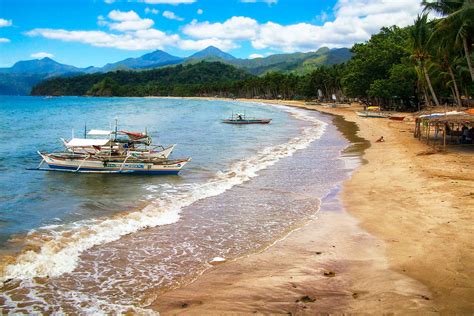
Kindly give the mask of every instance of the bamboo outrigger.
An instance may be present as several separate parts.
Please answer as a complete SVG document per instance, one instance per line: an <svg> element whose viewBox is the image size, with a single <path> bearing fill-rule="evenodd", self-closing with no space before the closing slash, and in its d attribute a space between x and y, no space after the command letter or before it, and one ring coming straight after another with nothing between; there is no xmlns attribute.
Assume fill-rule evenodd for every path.
<svg viewBox="0 0 474 316"><path fill-rule="evenodd" d="M73 138L69 141L62 140L66 150L59 152L48 153L44 152L37 152L42 158L41 164L34 170L55 171L60 171L80 173L125 173L148 174L177 174L192 158L172 159L168 159L175 146L164 147L160 145L153 147L151 137L145 133L125 131L118 131L117 126L114 131L94 130L88 131L84 130L84 138ZM108 138L87 138L88 134L90 136L108 136ZM49 166L46 168L42 167L45 162ZM125 136L125 138L117 137L120 135Z"/></svg>

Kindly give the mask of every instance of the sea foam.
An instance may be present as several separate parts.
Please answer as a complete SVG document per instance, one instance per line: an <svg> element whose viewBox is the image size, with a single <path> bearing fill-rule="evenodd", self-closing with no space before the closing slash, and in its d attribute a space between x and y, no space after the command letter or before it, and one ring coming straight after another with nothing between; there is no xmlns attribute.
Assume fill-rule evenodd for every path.
<svg viewBox="0 0 474 316"><path fill-rule="evenodd" d="M227 171L217 173L213 178L202 184L183 184L184 192L178 186L161 198L149 204L141 210L104 219L81 221L71 224L61 226L61 230L55 230L37 251L29 250L19 255L14 263L6 266L0 280L4 281L10 279L28 279L34 277L53 277L72 272L78 264L81 253L95 246L117 240L123 236L146 228L175 223L179 220L181 210L199 200L218 195L230 189L234 186L245 182L256 176L258 172L276 163L283 158L291 156L297 151L305 148L311 143L322 136L326 128L327 124L308 114L303 110L274 105L291 114L296 119L312 123L308 126L303 127L300 134L283 144L267 147L259 151L255 155L232 164Z"/></svg>

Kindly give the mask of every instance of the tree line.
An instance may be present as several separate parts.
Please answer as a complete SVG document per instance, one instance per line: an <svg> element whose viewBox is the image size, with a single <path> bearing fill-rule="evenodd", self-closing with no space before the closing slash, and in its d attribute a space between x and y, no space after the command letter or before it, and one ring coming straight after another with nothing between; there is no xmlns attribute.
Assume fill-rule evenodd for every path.
<svg viewBox="0 0 474 316"><path fill-rule="evenodd" d="M233 66L216 62L201 62L194 64L169 67L147 71L119 71L102 74L83 75L71 78L54 78L43 82L33 88L32 95L80 95L103 96L212 96L245 98L326 100L346 101L352 99L358 99L393 109L406 110L415 110L424 105L437 105L447 102L460 106L474 94L474 75L472 63L472 49L474 29L474 0L439 0L434 2L423 1L424 12L416 18L413 25L401 28L395 26L382 28L380 32L372 36L367 42L356 44L351 49L353 56L347 63L329 66L321 66L307 75L298 75L293 73L269 72L261 76L255 76ZM442 17L430 21L428 17L428 12L434 12Z"/></svg>

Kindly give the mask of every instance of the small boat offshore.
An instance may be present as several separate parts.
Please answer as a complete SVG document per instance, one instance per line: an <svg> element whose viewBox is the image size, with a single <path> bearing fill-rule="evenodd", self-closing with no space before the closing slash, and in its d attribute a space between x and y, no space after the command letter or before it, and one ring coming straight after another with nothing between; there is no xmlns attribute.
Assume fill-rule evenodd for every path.
<svg viewBox="0 0 474 316"><path fill-rule="evenodd" d="M222 122L228 124L235 124L239 125L250 124L269 124L271 121L271 119L263 119L251 118L247 118L245 114L232 114L231 118L227 119L223 119Z"/></svg>
<svg viewBox="0 0 474 316"><path fill-rule="evenodd" d="M174 174L178 174L181 170L192 158L172 159L168 159L175 147L175 145L164 147L160 145L153 145L151 137L145 133L126 131L118 131L116 126L115 131L99 130L84 131L84 138L73 138L68 141L62 139L64 146L64 150L50 153L37 151L42 158L41 164L33 170L55 171L59 171L79 173L127 173L157 175L162 174L169 175ZM89 137L99 136L104 138L86 138ZM48 166L46 169L42 167L45 162Z"/></svg>

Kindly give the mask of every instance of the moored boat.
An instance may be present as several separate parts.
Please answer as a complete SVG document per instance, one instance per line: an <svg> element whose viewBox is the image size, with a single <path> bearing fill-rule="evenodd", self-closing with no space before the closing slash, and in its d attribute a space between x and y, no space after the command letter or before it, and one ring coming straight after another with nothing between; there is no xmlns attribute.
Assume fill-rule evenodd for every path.
<svg viewBox="0 0 474 316"><path fill-rule="evenodd" d="M124 131L118 131L116 127L115 131L92 130L88 133L84 130L84 138L73 138L68 141L62 140L66 150L59 152L48 153L42 152L37 152L42 158L41 164L35 169L49 171L62 171L84 173L125 173L148 174L178 174L181 169L192 159L190 158L174 159L168 159L175 146L164 147L160 145L156 146L152 145L151 137L144 133ZM85 138L88 136L107 136L107 138ZM41 168L44 163L48 164L48 168Z"/></svg>
<svg viewBox="0 0 474 316"><path fill-rule="evenodd" d="M54 153L49 153L37 152L43 159L40 165L37 169L41 170L60 171L65 171L83 173L124 173L147 174L178 174L181 169L191 160L191 158L177 159L172 160L157 158L142 159L129 156L125 157L104 156L85 154L80 154L64 152ZM40 168L43 163L47 164L49 168Z"/></svg>
<svg viewBox="0 0 474 316"><path fill-rule="evenodd" d="M405 118L405 116L399 116L393 115L388 117L390 118L388 119L398 121L403 121Z"/></svg>
<svg viewBox="0 0 474 316"><path fill-rule="evenodd" d="M383 113L384 112L370 111L356 111L356 114L361 117L370 118L387 118L387 114Z"/></svg>
<svg viewBox="0 0 474 316"><path fill-rule="evenodd" d="M268 124L273 120L271 119L263 119L251 118L247 118L245 114L232 114L231 118L227 119L223 119L222 122L228 124L235 124L239 125L252 124Z"/></svg>

